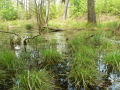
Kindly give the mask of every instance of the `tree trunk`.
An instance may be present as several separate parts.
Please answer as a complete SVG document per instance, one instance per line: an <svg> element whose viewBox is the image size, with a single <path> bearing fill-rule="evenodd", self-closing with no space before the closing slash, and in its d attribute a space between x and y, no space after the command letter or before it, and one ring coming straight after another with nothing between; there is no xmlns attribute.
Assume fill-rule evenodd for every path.
<svg viewBox="0 0 120 90"><path fill-rule="evenodd" d="M91 23L95 24L96 23L96 19L95 6L95 1L93 0L88 0L88 23Z"/></svg>
<svg viewBox="0 0 120 90"><path fill-rule="evenodd" d="M18 19L20 19L19 12L19 0L17 0L17 13Z"/></svg>
<svg viewBox="0 0 120 90"><path fill-rule="evenodd" d="M49 15L50 11L50 0L47 0L47 4L46 11L46 26L48 26Z"/></svg>
<svg viewBox="0 0 120 90"><path fill-rule="evenodd" d="M69 0L65 0L65 6L63 18L65 21L67 18L68 10Z"/></svg>
<svg viewBox="0 0 120 90"><path fill-rule="evenodd" d="M44 16L45 18L44 11L44 0L40 0L39 2L36 0L34 0L35 7L35 11L37 22L39 33L39 35L42 31L42 26L43 28L45 24L45 20Z"/></svg>

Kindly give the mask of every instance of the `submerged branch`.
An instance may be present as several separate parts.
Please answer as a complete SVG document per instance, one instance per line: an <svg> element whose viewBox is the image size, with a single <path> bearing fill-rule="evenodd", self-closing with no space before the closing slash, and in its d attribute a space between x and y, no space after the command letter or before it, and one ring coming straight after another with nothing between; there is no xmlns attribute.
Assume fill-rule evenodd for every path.
<svg viewBox="0 0 120 90"><path fill-rule="evenodd" d="M23 44L26 45L27 45L27 40L31 39L35 39L37 37L41 35L39 34L37 35L32 37L26 38L24 39Z"/></svg>
<svg viewBox="0 0 120 90"><path fill-rule="evenodd" d="M37 36L30 37L25 39L25 40L32 39L36 38L37 37L41 35L35 35Z"/></svg>

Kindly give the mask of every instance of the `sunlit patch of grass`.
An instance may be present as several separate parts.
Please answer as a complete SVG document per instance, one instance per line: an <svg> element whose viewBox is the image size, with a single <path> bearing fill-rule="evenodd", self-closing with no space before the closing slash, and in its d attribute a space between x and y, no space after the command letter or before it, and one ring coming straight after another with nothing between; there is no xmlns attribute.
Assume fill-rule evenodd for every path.
<svg viewBox="0 0 120 90"><path fill-rule="evenodd" d="M120 51L118 50L114 50L110 52L107 52L104 59L104 60L107 65L111 65L114 69L116 69L120 71Z"/></svg>
<svg viewBox="0 0 120 90"><path fill-rule="evenodd" d="M112 30L118 27L119 23L118 21L108 22L103 22L95 24L89 24L85 21L81 21L69 18L70 19L68 19L65 21L61 21L61 19L54 19L50 21L49 22L49 26L57 28L72 29L76 29L85 28L86 30L89 29L93 29L97 30L102 29L108 30Z"/></svg>
<svg viewBox="0 0 120 90"><path fill-rule="evenodd" d="M19 75L18 76L18 81L15 82L19 82L14 86L12 90L30 90L28 89L33 90L53 90L54 86L53 78L52 77L46 70L43 69L39 71L34 70L30 71L26 71L23 73Z"/></svg>
<svg viewBox="0 0 120 90"><path fill-rule="evenodd" d="M100 28L102 29L107 28L111 30L117 28L119 24L120 23L116 21L114 22L106 22L98 24L97 23L97 28L101 29Z"/></svg>
<svg viewBox="0 0 120 90"><path fill-rule="evenodd" d="M56 20L52 20L49 22L49 26L51 26L57 28L71 29L77 29L81 28L86 27L87 22L82 22L72 19L68 19L65 21L61 21L61 19L54 19Z"/></svg>

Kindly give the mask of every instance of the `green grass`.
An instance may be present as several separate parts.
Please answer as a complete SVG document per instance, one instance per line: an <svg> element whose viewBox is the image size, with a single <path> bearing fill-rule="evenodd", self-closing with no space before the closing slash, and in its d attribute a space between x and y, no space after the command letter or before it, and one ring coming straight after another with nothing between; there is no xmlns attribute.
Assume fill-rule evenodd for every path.
<svg viewBox="0 0 120 90"><path fill-rule="evenodd" d="M33 90L53 90L54 86L53 78L51 76L46 70L43 69L39 71L34 70L30 71L26 71L23 73L19 75L18 76L18 81L16 81L20 84L18 85L16 84L13 88L12 90L30 90L28 89Z"/></svg>
<svg viewBox="0 0 120 90"><path fill-rule="evenodd" d="M55 28L59 28L70 29L78 29L86 26L87 23L85 22L81 22L74 19L69 19L65 21L61 21L61 19L55 19L50 21L49 22L49 26L51 26Z"/></svg>
<svg viewBox="0 0 120 90"><path fill-rule="evenodd" d="M69 18L65 21L60 20L62 19L54 19L49 21L49 26L56 28L71 29L75 29L73 30L79 29L83 29L81 28L88 30L86 29L90 29L93 30L91 29L102 30L113 30L118 27L119 23L118 19L117 21L115 20L110 22L108 21L103 21L99 23L98 21L97 24L89 24L87 23L87 19L82 21L80 20L78 20Z"/></svg>
<svg viewBox="0 0 120 90"><path fill-rule="evenodd" d="M0 68L10 70L16 70L19 66L19 60L16 58L15 53L9 50L3 50L5 51L0 51L0 66L1 64Z"/></svg>
<svg viewBox="0 0 120 90"><path fill-rule="evenodd" d="M43 62L47 64L48 65L53 65L63 61L63 57L59 52L54 49L48 49L43 51L42 52L43 58Z"/></svg>
<svg viewBox="0 0 120 90"><path fill-rule="evenodd" d="M87 38L93 34L93 33L86 31L88 32L83 32L81 33L70 41L70 45L73 52L72 51L72 56L73 60L71 62L71 70L68 76L69 76L69 78L73 80L75 84L76 87L78 87L82 86L87 87L89 85L94 86L96 83L97 81L97 77L98 73L96 66L97 67L96 63L97 53L96 48L95 48L93 43L91 42L93 37L92 37L88 39Z"/></svg>
<svg viewBox="0 0 120 90"><path fill-rule="evenodd" d="M120 51L117 49L110 52L107 52L105 56L104 61L107 65L111 65L114 69L115 70L116 69L120 71Z"/></svg>
<svg viewBox="0 0 120 90"><path fill-rule="evenodd" d="M105 22L98 24L97 23L97 28L100 29L104 29L105 28L109 30L113 30L118 27L119 23L120 22L115 21L113 22Z"/></svg>
<svg viewBox="0 0 120 90"><path fill-rule="evenodd" d="M71 51L72 58L73 60L71 62L71 70L69 74L68 75L70 79L74 81L76 87L78 87L82 86L87 87L88 85L93 86L95 86L99 81L97 77L98 77L99 73L97 69L97 65L98 53L102 51L108 53L112 50L116 48L118 46L116 45L110 41L110 38L112 38L112 36L111 32L107 31L100 30L96 31L96 30L94 31L82 31L78 34L72 38L71 39L69 42L69 44ZM116 63L115 60L110 60L109 56L111 56L114 54L110 54L107 58L109 58L106 60L110 61L109 60L114 62L115 63Z"/></svg>

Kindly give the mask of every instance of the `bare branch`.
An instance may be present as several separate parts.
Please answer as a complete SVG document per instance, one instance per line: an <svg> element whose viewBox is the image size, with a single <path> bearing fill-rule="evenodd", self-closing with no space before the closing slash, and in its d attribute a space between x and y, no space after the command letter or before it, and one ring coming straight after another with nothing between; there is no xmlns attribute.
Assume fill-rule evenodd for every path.
<svg viewBox="0 0 120 90"><path fill-rule="evenodd" d="M19 38L19 34L17 34L13 32L4 31L0 31L2 33L12 34L18 36Z"/></svg>

